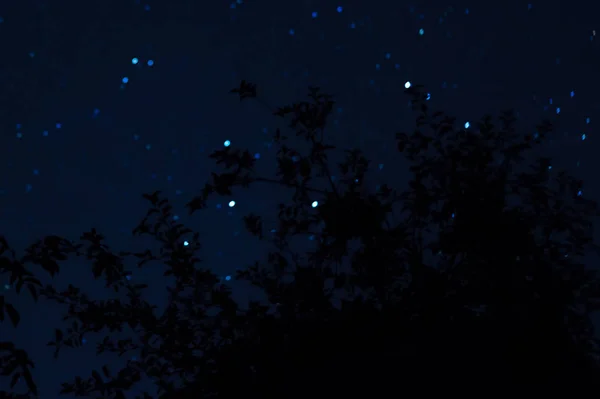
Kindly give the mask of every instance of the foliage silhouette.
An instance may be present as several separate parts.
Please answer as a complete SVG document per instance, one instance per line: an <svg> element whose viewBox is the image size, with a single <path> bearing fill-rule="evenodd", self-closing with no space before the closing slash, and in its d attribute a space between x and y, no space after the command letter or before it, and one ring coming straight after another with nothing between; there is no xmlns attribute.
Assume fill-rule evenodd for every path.
<svg viewBox="0 0 600 399"><path fill-rule="evenodd" d="M274 232L266 232L262 218L254 213L243 217L248 232L273 245L265 261L256 261L235 277L261 289L267 302L254 301L243 307L232 299L230 289L200 263L200 236L174 220L171 204L159 192L143 195L151 207L132 234L153 237L160 245L159 251L113 252L95 229L83 234L77 243L53 235L30 246L21 258L0 238L0 273L8 275L18 294L25 286L33 297L66 304L69 329L56 329L50 345L56 357L65 347L78 348L85 337L131 328L132 338L117 339L108 334L97 342L97 353L141 354L116 373L105 366L88 377L62 384L62 394L83 397L122 398L141 378L150 378L159 389L159 398L258 397L300 398L317 393L356 396L398 393L438 386L463 392L479 388L593 389L598 387L598 342L590 316L600 306L600 286L597 272L585 268L583 259L599 249L593 241L593 220L598 214L597 203L581 196L582 182L562 171L554 171L549 158L539 158L530 166L526 158L552 131L551 123L543 122L534 135L518 133L513 113L503 112L497 122L484 116L477 131L456 128L454 118L429 110L422 87L414 86L407 90L417 115L415 132L396 134L398 150L410 162L409 190L400 192L387 183L370 192L367 185L369 162L359 149L346 151L334 181L327 155L336 148L325 141L325 124L335 102L317 88L310 88L307 101L276 109L274 115L285 119L296 136L310 145L306 153L289 146L290 139L278 129L274 135L278 164L275 177L257 176L251 153L227 147L210 155L222 169L187 206L191 214L204 208L210 195L229 196L236 190L261 182L292 188L292 201L278 206L278 224ZM91 262L94 278L103 278L116 299L94 301L73 284L61 292L51 286L44 287L29 268L37 264L52 276L59 272L61 260L82 256ZM141 297L146 286L131 282L125 263L132 258L140 269L158 263L177 281L169 290L168 305L162 315ZM11 380L11 388L23 377L29 392L1 392L0 398L30 398L39 396L30 371L33 361L11 342L0 342L0 373ZM0 322L19 324L19 312L0 295ZM245 81L233 91L241 100L258 99L256 86ZM295 237L303 237L313 245L309 251L295 250ZM137 398L153 398L148 392Z"/></svg>

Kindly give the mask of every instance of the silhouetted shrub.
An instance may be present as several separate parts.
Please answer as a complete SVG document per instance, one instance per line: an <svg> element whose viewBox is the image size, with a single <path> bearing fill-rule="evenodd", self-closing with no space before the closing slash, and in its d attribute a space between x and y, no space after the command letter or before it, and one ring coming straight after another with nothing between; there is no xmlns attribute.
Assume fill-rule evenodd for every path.
<svg viewBox="0 0 600 399"><path fill-rule="evenodd" d="M204 208L210 195L229 196L238 188L258 184L275 184L291 188L293 200L278 207L278 225L274 232L265 232L261 216L250 214L243 219L249 232L274 246L266 258L236 275L264 292L268 303L252 302L244 309L232 299L230 289L199 263L200 236L174 220L170 203L157 192L145 195L151 207L133 234L153 236L162 246L159 251L113 253L96 230L85 233L77 243L58 237L45 237L17 258L4 238L0 242L0 273L8 273L18 292L25 286L33 296L66 304L70 329L57 331L51 345L55 351L80 346L83 338L106 329L117 331L127 324L136 332L129 340L115 340L109 335L99 341L97 353L141 350L141 355L116 373L105 368L63 386L62 393L80 396L121 398L140 378L151 378L160 389L160 398L257 397L297 398L325 394L360 397L399 396L413 389L459 392L484 388L589 389L598 387L598 343L590 317L600 302L598 275L583 265L584 256L598 249L593 241L592 220L598 213L597 203L581 196L582 182L563 171L552 170L550 158L534 159L530 151L544 141L552 129L548 122L538 126L536 135L521 134L510 111L502 114L496 122L486 116L475 130L457 127L453 118L428 109L422 88L414 86L407 90L417 115L414 132L396 134L398 150L410 163L409 189L400 193L391 182L371 191L366 181L370 162L358 149L345 152L345 160L336 166L338 179L333 180L328 154L336 148L326 141L325 124L334 104L332 98L311 87L307 101L276 109L274 115L285 118L297 138L289 139L278 129L274 135L278 164L275 177L256 175L251 153L227 147L210 155L223 168L188 205L191 214ZM54 276L59 270L59 262L74 256L87 257L96 278L105 278L107 288L126 295L110 301L93 300L73 286L61 293L51 286L42 287L28 267L35 263ZM135 258L139 268L153 261L165 265L165 274L176 277L175 287L169 287L169 304L162 315L140 297L145 286L133 283L124 265L127 258ZM5 391L3 398L37 397L27 353L6 342L0 344L0 371L14 383L23 376L30 391L22 396ZM243 100L257 98L256 86L244 81L233 91ZM6 314L16 327L19 313L0 296L0 321ZM304 237L314 245L308 252L296 250L292 237ZM311 146L308 152L293 149L293 140L304 140Z"/></svg>

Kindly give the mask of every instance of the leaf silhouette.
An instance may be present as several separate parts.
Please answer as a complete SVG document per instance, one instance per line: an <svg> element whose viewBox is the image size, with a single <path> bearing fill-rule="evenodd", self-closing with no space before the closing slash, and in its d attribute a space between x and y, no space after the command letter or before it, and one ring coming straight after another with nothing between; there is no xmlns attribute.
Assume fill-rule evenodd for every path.
<svg viewBox="0 0 600 399"><path fill-rule="evenodd" d="M20 321L20 316L18 312L14 307L14 306L8 303L4 303L4 308L14 327L17 327Z"/></svg>

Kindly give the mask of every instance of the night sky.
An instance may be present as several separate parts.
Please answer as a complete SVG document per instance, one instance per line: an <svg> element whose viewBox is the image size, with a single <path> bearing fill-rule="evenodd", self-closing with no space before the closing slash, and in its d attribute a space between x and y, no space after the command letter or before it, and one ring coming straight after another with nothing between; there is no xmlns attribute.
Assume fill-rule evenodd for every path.
<svg viewBox="0 0 600 399"><path fill-rule="evenodd" d="M103 233L114 250L141 249L154 244L130 235L147 210L141 193L162 190L174 204L181 221L201 233L204 264L234 286L234 295L242 301L257 294L225 278L264 255L266 247L245 233L241 217L251 211L275 222L277 203L291 198L291 192L278 186L257 185L230 198L215 198L208 209L189 216L184 207L217 169L207 155L229 142L232 147L246 149L259 156L258 169L268 176L275 168L271 134L275 128L285 126L261 103L242 102L228 91L245 79L257 84L260 98L273 107L305 99L309 85L318 86L338 102L328 130L330 142L342 148L361 147L373 163L372 186L387 181L401 189L410 176L395 147L394 133L414 130L414 116L403 93L406 82L424 85L430 93L430 106L448 113L473 127L484 114L515 108L524 132L546 117L556 122L557 133L546 149L558 164L586 181L584 195L599 200L600 98L600 2L577 0L440 1L344 0L293 1L271 0L164 0L160 1L108 0L62 1L0 0L0 232L17 251L48 233L75 239L93 226ZM87 378L93 368L122 362L108 356L96 358L93 337L81 349L66 351L55 361L50 348L46 347L65 310L54 303L34 303L26 291L17 297L5 274L0 276L0 292L21 311L22 321L17 330L6 322L0 325L0 341L12 341L29 352L36 363L34 374L42 398L57 398L59 385L77 374ZM60 290L70 283L80 287L96 298L110 297L102 282L92 280L89 263L67 262L54 282ZM159 305L166 301L165 280L159 267L133 271L133 279L151 284L149 300ZM0 379L0 389L8 389L8 378ZM51 279L40 272L44 283Z"/></svg>

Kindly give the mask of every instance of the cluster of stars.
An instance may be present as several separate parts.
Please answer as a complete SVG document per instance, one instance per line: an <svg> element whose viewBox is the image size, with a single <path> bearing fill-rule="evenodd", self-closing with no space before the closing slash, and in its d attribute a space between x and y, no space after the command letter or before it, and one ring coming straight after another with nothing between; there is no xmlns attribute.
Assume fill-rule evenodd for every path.
<svg viewBox="0 0 600 399"><path fill-rule="evenodd" d="M142 52L132 50L132 57L121 60L123 64L123 73L114 77L117 85L120 78L120 89L135 89L130 85L132 80L136 80L136 71L145 68L161 68L163 64L160 59L157 67L154 59L144 57ZM363 26L359 18L353 18L350 14L353 10L342 5L337 5L328 9L315 10L307 10L303 17L312 20L310 27L317 26L321 23L325 23L330 13L336 12L334 18L341 18L344 22L344 27L356 30ZM395 52L393 58L392 51L382 51L381 56L384 59L368 66L375 69L369 73L384 73L393 68L394 73L400 73L406 75L405 68L400 66L402 54ZM427 38L436 34L435 26L425 26L425 14L417 12L416 7L410 7L410 13L415 16L416 22L411 34L417 38L425 36L427 27ZM297 41L305 32L303 27L284 25L279 32L286 40ZM564 110L568 110L568 106L564 103L560 106L560 102L550 98L543 108L556 115L564 114ZM225 208L234 209L240 201L244 207L243 199L229 200L225 205L218 202L214 207L219 210ZM49 137L64 128L61 122L54 122L54 129L49 128L42 131L42 137ZM28 138L23 125L19 123L16 127L16 138L20 141L24 141ZM434 20L439 25L449 18L449 14L455 10L451 7L440 16L436 16ZM230 4L230 9L234 12L241 10L245 4L243 0L236 0ZM23 54L35 62L41 57L41 52L27 51ZM466 8L460 13L464 17L472 18L477 14L477 10ZM103 118L99 108L94 108L91 112L92 118ZM458 89L458 83L451 83L443 82L440 88L445 89L449 87ZM472 128L472 122L464 119L461 123L465 130ZM412 82L405 79L410 77L404 75L404 89L412 88ZM144 143L142 148L148 151L157 151L150 143ZM589 140L588 133L580 132L577 136L582 141ZM33 189L32 183L25 183L25 192L30 193ZM575 99L575 90L571 89L566 95L571 99ZM33 176L40 177L39 165L33 169ZM316 200L311 200L310 204L311 208L317 208L320 203ZM561 64L561 57L554 57L551 62L557 65ZM232 146L231 138L223 141L223 146L228 147ZM141 5L140 0L136 0L146 12L151 10L150 5ZM142 139L139 134L133 134L133 141L138 142ZM254 152L254 159L261 160L261 152ZM597 31L592 30L589 40L594 40ZM370 86L375 86L375 79L369 77ZM151 172L150 177L155 180L159 174ZM589 125L591 121L590 117L585 117L585 124ZM432 93L427 93L426 100L432 100ZM532 4L527 4L527 11L534 9ZM378 162L378 169L383 170L384 164ZM175 195L181 195L184 191L177 189ZM169 173L167 180L172 181L173 177ZM271 150L271 142L264 145ZM229 281L232 276L227 276L224 280ZM5 21L0 17L0 25ZM179 220L179 216L175 216L174 220ZM5 284L5 290L11 287ZM337 112L341 114L341 106ZM177 155L174 149L172 155ZM267 133L266 127L262 132Z"/></svg>

